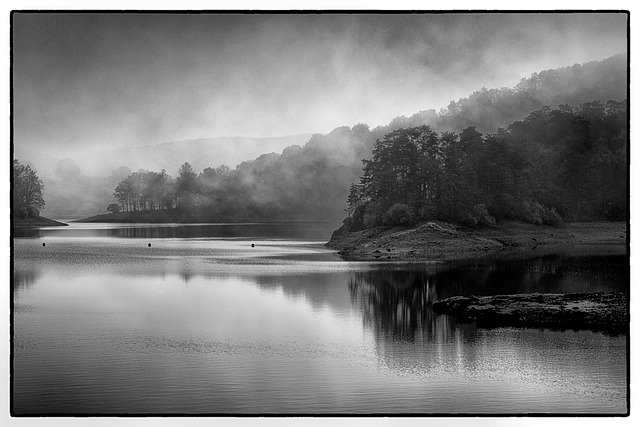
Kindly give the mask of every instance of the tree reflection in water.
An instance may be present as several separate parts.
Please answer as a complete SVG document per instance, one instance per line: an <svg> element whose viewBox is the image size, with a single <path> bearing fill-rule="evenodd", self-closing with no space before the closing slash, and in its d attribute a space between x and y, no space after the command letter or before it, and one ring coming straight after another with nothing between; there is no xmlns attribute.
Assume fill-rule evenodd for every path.
<svg viewBox="0 0 640 427"><path fill-rule="evenodd" d="M374 270L354 273L348 284L352 304L358 306L362 311L365 325L373 328L376 336L382 335L386 337L412 341L416 339L416 334L420 334L428 341L445 338L449 335L449 321L445 315L439 324L437 317L431 309L431 304L437 300L435 284L429 278L425 272L417 271L395 271Z"/></svg>
<svg viewBox="0 0 640 427"><path fill-rule="evenodd" d="M365 324L373 329L376 336L412 341L418 338L430 341L448 339L455 331L462 332L471 325L456 325L448 316L436 316L431 309L432 302L453 296L516 294L540 292L550 293L597 292L627 292L629 287L629 276L628 257L619 255L601 255L564 253L519 259L480 260L463 263L430 264L425 267L387 269L381 268L363 272L354 272L348 281L351 303L362 311Z"/></svg>
<svg viewBox="0 0 640 427"><path fill-rule="evenodd" d="M40 269L34 266L24 266L20 268L14 268L12 285L13 287L13 292L19 293L20 292L28 289L37 281L41 274Z"/></svg>

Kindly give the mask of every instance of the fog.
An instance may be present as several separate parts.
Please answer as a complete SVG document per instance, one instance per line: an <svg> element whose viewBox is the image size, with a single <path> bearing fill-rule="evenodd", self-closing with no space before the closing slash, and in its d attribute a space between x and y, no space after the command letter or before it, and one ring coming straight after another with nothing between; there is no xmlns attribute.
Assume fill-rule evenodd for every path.
<svg viewBox="0 0 640 427"><path fill-rule="evenodd" d="M174 177L182 162L192 162L198 172L206 166L235 165L264 153L279 152L291 145L303 145L312 133L325 134L340 126L364 123L372 127L388 125L392 119L430 109L438 110L481 88L514 87L522 78L542 70L579 64L626 52L626 14L464 14L345 15L177 14L17 13L13 15L13 106L14 146L16 157L32 165L44 179L50 193L62 179L58 171L60 162L84 176L84 183L101 182L119 166L157 170L164 168ZM188 149L183 140L208 139L208 146ZM45 192L46 206L59 205L61 199L54 201ZM110 198L113 188L102 188L99 193ZM226 137L246 137L244 143ZM299 135L298 139L280 137Z"/></svg>

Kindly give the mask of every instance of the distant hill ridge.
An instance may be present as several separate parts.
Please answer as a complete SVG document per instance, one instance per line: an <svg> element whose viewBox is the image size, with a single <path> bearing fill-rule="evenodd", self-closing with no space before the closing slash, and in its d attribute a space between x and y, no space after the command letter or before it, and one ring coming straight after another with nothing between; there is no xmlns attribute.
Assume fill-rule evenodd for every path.
<svg viewBox="0 0 640 427"><path fill-rule="evenodd" d="M130 161L135 158L138 164L124 163L133 170L142 169L158 170L165 169L171 174L175 174L181 163L187 161L197 170L201 170L207 167L216 167L223 164L233 167L242 162L257 157L262 154L272 152L280 152L289 145L301 145L307 142L313 134L299 134L290 136L262 138L248 137L226 137L204 138L166 142L105 150L99 155L107 163L112 164L114 168L122 164L124 159Z"/></svg>
<svg viewBox="0 0 640 427"><path fill-rule="evenodd" d="M546 70L534 73L529 78L523 78L514 88L483 88L457 101L451 101L449 105L437 112L433 109L420 111L410 117L402 116L396 117L386 126L380 127L385 134L395 129L428 125L438 131L457 131L473 125L482 133L493 133L499 128L526 117L529 113L546 105L553 107L563 104L574 106L595 100L605 102L609 100L621 101L627 98L627 75L628 67L626 54L619 54L601 61L593 61L561 68Z"/></svg>

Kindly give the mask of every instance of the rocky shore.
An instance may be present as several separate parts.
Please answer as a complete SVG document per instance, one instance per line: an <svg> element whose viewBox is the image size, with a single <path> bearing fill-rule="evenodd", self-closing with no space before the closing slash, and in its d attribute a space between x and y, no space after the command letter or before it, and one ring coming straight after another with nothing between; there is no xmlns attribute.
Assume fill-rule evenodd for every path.
<svg viewBox="0 0 640 427"><path fill-rule="evenodd" d="M618 244L623 245L627 243L627 227L625 222L603 222L571 223L558 227L512 222L504 223L494 227L472 228L445 222L435 221L420 224L414 227L379 227L353 232L348 231L344 227L335 231L326 246L338 250L342 258L349 260L432 260L438 261L477 258L493 255L506 250L533 249L544 247L583 244Z"/></svg>
<svg viewBox="0 0 640 427"><path fill-rule="evenodd" d="M599 331L612 335L626 334L628 327L627 299L624 294L610 293L539 294L532 294L485 296L486 297L464 296L452 297L433 303L434 313L453 315L458 322L476 322L477 326L485 328L502 327L519 327L546 328L558 330L586 330Z"/></svg>

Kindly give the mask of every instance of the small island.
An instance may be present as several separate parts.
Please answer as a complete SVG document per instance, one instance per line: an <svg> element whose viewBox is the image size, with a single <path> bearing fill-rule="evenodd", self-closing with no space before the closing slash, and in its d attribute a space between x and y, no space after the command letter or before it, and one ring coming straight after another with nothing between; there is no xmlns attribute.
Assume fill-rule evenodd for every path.
<svg viewBox="0 0 640 427"><path fill-rule="evenodd" d="M624 294L610 293L535 294L502 295L478 297L474 296L457 296L434 302L432 306L435 313L453 315L458 322L476 322L477 326L485 328L504 327L519 327L546 328L560 330L587 330L598 331L613 335L625 334L628 329L627 299Z"/></svg>

